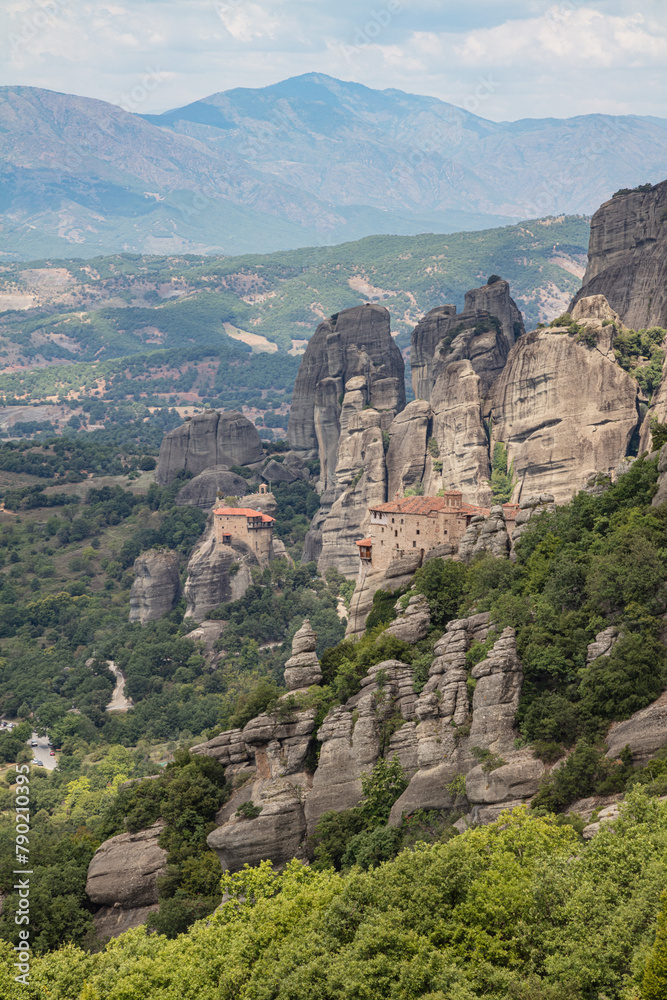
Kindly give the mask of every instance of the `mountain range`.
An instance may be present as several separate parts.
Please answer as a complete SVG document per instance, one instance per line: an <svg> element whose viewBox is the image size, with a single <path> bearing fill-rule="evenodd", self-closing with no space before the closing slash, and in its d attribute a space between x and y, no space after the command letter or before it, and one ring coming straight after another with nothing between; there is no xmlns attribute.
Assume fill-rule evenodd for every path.
<svg viewBox="0 0 667 1000"><path fill-rule="evenodd" d="M138 115L101 101L29 87L0 88L0 133L2 254L14 260L52 255L88 257L109 252L175 253L242 253L335 243L376 233L406 234L481 229L547 215L589 213L620 188L661 180L667 167L667 120L653 117L590 115L567 119L532 119L495 123L439 100L392 90L379 91L312 72L262 89L232 89L159 115Z"/></svg>

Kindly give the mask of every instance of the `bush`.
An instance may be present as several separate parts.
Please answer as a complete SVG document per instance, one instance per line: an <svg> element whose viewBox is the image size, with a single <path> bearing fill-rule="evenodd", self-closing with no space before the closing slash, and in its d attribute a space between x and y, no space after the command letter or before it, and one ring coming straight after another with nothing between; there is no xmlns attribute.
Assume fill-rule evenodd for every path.
<svg viewBox="0 0 667 1000"><path fill-rule="evenodd" d="M425 596L429 604L431 615L431 626L441 628L456 617L463 595L466 577L466 568L459 562L449 559L435 559L428 560L417 572L414 579L414 588L416 592Z"/></svg>

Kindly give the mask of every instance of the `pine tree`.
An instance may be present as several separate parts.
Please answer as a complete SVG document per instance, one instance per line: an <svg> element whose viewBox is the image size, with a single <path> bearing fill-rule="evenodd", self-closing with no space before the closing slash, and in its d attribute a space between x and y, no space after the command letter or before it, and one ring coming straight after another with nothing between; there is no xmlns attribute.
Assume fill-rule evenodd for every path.
<svg viewBox="0 0 667 1000"><path fill-rule="evenodd" d="M661 904L657 919L657 927L655 941L644 972L642 994L643 1000L667 1000L667 891L663 891L661 898Z"/></svg>

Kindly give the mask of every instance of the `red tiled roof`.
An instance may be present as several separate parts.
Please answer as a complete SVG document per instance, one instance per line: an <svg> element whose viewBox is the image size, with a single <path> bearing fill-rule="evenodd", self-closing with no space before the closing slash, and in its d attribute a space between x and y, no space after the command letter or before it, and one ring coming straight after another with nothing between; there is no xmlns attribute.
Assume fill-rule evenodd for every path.
<svg viewBox="0 0 667 1000"><path fill-rule="evenodd" d="M458 510L463 513L468 514L488 516L490 513L490 509L474 505L463 503Z"/></svg>
<svg viewBox="0 0 667 1000"><path fill-rule="evenodd" d="M273 522L276 520L275 519L259 511L249 508L242 508L223 507L214 509L213 513L218 515L229 516L243 516L255 518L261 518L264 523Z"/></svg>
<svg viewBox="0 0 667 1000"><path fill-rule="evenodd" d="M365 539L359 540L354 543L358 546L370 547L372 544L372 540L371 538L367 538Z"/></svg>

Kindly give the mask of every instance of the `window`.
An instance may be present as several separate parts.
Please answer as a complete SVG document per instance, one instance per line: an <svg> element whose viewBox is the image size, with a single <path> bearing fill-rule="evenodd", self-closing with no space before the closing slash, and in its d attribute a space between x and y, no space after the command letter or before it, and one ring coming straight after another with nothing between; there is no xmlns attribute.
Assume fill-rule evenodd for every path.
<svg viewBox="0 0 667 1000"><path fill-rule="evenodd" d="M417 529L416 532L417 535L420 535L420 529Z"/></svg>
<svg viewBox="0 0 667 1000"><path fill-rule="evenodd" d="M412 547L415 548L416 548L416 542L414 539L412 542Z"/></svg>
<svg viewBox="0 0 667 1000"><path fill-rule="evenodd" d="M392 518L392 524L395 523L395 518Z"/></svg>
<svg viewBox="0 0 667 1000"><path fill-rule="evenodd" d="M398 537L398 531L399 530L395 529L395 537Z"/></svg>

